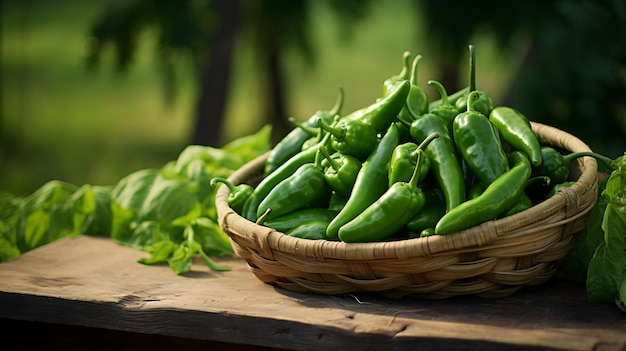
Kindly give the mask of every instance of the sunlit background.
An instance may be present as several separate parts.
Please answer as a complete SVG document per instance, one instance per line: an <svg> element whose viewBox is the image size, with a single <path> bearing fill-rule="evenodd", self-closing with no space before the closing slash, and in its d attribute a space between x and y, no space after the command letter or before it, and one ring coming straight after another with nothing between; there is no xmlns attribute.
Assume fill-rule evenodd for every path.
<svg viewBox="0 0 626 351"><path fill-rule="evenodd" d="M132 171L160 166L176 158L186 144L201 143L216 146L254 132L267 123L273 123L276 140L290 127L285 121L290 115L304 121L318 109L329 109L334 105L339 84L346 90L344 114L373 102L380 96L383 80L400 72L403 51L423 55L418 74L419 82L433 100L440 96L426 81L433 79L443 82L450 93L467 85L467 44L475 45L477 86L491 95L496 105L505 103L524 112L531 120L550 124L578 136L595 150L614 158L626 150L626 3L622 1L530 1L517 5L497 1L447 2L432 0L325 0L241 0L234 27L235 32L230 70L218 69L216 77L224 74L229 85L216 90L223 93L224 111L211 104L210 114L224 116L221 127L206 125L196 133L202 69L219 45L220 19L225 17L218 2L206 0L173 1L157 0L96 1L60 0L2 1L1 40L0 190L20 196L29 194L48 180L57 179L76 184L113 184ZM272 82L270 72L278 73L280 79ZM276 53L276 61L268 60L268 53ZM270 94L279 86L283 94Z"/></svg>

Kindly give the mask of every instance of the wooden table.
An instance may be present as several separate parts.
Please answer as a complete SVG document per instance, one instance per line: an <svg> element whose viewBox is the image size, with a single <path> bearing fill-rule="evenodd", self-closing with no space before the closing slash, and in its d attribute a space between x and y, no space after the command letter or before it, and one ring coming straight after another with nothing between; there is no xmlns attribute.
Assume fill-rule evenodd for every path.
<svg viewBox="0 0 626 351"><path fill-rule="evenodd" d="M280 349L311 350L491 350L496 349L517 350L526 349L549 350L626 350L626 315L613 304L591 304L586 301L584 289L558 277L539 287L526 288L510 297L498 299L483 299L475 297L461 297L435 301L410 299L392 300L369 294L334 296L294 293L262 283L249 271L241 258L219 259L219 263L232 266L231 272L212 272L200 262L195 263L192 273L179 277L167 266L146 266L136 262L147 253L119 245L107 238L80 236L58 241L27 253L13 260L0 264L0 327L3 345L44 346L48 349L79 350L87 349L198 350L257 350Z"/></svg>

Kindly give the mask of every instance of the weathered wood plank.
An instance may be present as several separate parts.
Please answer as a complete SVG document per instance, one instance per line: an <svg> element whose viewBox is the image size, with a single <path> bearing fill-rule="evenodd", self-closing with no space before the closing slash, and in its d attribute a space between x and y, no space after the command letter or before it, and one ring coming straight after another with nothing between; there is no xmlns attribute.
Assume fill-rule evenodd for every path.
<svg viewBox="0 0 626 351"><path fill-rule="evenodd" d="M145 266L135 262L146 253L118 245L107 238L80 236L61 240L27 253L14 260L0 264L0 319L31 321L203 340L303 350L344 350L348 344L353 349L383 350L404 349L492 349L505 346L510 349L522 348L582 350L598 349L621 350L626 348L626 315L611 304L591 304L586 301L584 289L558 278L539 287L527 288L509 297L491 300L472 297L461 297L435 301L410 299L392 300L369 294L326 296L290 292L264 284L254 277L242 260L237 258L220 259L218 263L232 266L229 272L211 272L200 262L194 263L193 272L184 276L176 276L168 266Z"/></svg>

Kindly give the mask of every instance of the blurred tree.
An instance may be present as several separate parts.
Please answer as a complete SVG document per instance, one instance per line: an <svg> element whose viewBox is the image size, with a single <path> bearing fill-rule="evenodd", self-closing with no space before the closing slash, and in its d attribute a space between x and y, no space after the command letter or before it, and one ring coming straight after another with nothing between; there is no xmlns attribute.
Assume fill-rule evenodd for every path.
<svg viewBox="0 0 626 351"><path fill-rule="evenodd" d="M449 86L465 85L467 77L458 77L458 59L466 56L467 45L477 33L490 33L503 54L509 54L516 41L523 37L528 38L530 45L523 58L521 67L503 103L517 108L533 120L558 126L586 141L597 151L616 157L626 151L626 99L626 37L626 2L619 0L573 0L508 2L493 0L480 0L450 3L436 0L413 0L418 9L422 12L429 42L436 47L442 71L440 80Z"/></svg>
<svg viewBox="0 0 626 351"><path fill-rule="evenodd" d="M292 128L287 122L284 81L281 57L287 48L295 48L310 65L315 63L315 52L310 33L309 17L311 13L312 0L182 0L178 1L160 0L135 0L113 3L94 24L92 28L93 43L88 60L91 67L98 65L105 48L109 45L115 48L117 66L122 72L129 67L141 32L148 29L158 29L158 50L169 98L175 92L175 83L172 56L177 55L189 55L199 76L194 133L190 142L196 144L217 146L224 141L220 139L231 74L234 46L242 31L254 38L253 42L255 55L266 76L262 84L266 85L262 91L267 93L264 119L273 125L275 141ZM342 21L341 29L345 31L366 15L370 0L326 0Z"/></svg>

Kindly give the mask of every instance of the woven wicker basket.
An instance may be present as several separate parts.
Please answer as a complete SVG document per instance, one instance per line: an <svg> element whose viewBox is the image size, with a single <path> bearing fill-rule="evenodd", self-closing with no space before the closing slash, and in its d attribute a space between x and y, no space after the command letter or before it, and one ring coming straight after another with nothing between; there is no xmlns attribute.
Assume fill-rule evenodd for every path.
<svg viewBox="0 0 626 351"><path fill-rule="evenodd" d="M271 228L255 224L241 217L225 203L229 193L226 186L220 187L216 195L216 203L220 226L230 237L236 254L244 258L254 275L262 281L291 291L327 294L339 294L353 292L375 292L389 297L442 298L471 294L484 297L503 297L514 293L524 286L541 284L551 278L574 243L574 235L584 228L589 212L596 202L598 185L596 160L590 157L577 159L574 166L576 181L571 187L560 190L556 195L523 212L498 220L486 222L478 226L448 235L375 243L347 243L335 241L301 239L288 236ZM589 147L579 139L561 130L538 123L531 123L542 144L570 151L590 151ZM261 176L267 153L249 163L231 175L230 179L234 184L245 183L255 184Z"/></svg>

